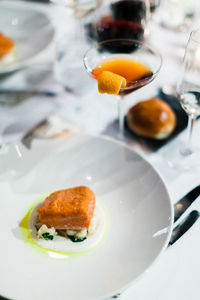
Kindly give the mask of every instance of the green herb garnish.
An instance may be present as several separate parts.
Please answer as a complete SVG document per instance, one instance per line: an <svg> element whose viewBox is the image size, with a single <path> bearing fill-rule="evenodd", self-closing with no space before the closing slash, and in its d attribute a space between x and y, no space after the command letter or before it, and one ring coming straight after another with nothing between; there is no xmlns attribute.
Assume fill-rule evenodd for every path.
<svg viewBox="0 0 200 300"><path fill-rule="evenodd" d="M54 236L47 232L45 233L43 233L42 236L45 240L53 240L54 238Z"/></svg>
<svg viewBox="0 0 200 300"><path fill-rule="evenodd" d="M87 237L79 238L78 238L75 236L67 235L70 240L74 242L81 242L85 240L86 238L87 240Z"/></svg>

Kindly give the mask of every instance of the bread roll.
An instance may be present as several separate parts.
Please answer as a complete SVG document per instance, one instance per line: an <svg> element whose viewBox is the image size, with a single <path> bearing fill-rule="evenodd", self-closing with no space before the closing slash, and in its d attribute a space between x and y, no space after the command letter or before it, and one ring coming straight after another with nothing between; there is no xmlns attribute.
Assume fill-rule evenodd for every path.
<svg viewBox="0 0 200 300"><path fill-rule="evenodd" d="M167 103L163 101L158 98L153 98L148 100L140 102L135 105L128 111L127 118L127 124L130 129L137 134L144 137L156 139L164 139L168 137L174 130L176 125L176 118L175 114L171 108Z"/></svg>

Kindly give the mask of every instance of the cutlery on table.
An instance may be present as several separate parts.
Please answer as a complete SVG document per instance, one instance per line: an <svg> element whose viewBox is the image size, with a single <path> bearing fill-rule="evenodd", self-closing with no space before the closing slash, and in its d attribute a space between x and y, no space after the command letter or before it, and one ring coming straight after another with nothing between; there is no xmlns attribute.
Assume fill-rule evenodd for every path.
<svg viewBox="0 0 200 300"><path fill-rule="evenodd" d="M41 90L33 89L29 90L25 89L16 89L0 88L0 95L3 94L9 94L24 95L28 95L32 96L37 95L41 95L49 97L53 97L57 96L57 92L50 90Z"/></svg>
<svg viewBox="0 0 200 300"><path fill-rule="evenodd" d="M70 130L77 131L77 128L76 128L72 125L61 119L58 116L54 115L50 115L49 117L44 119L33 127L22 137L21 141L23 145L29 149L31 149L31 145L32 141L36 138L47 139L51 139L63 136L69 133Z"/></svg>
<svg viewBox="0 0 200 300"><path fill-rule="evenodd" d="M196 210L193 210L186 216L182 222L181 222L173 229L170 241L168 245L169 246L174 244L183 234L187 232L198 219L200 217L200 213Z"/></svg>
<svg viewBox="0 0 200 300"><path fill-rule="evenodd" d="M182 215L189 207L195 200L200 194L200 185L198 185L198 186L194 188L180 199L179 201L175 203L174 208L174 224Z"/></svg>

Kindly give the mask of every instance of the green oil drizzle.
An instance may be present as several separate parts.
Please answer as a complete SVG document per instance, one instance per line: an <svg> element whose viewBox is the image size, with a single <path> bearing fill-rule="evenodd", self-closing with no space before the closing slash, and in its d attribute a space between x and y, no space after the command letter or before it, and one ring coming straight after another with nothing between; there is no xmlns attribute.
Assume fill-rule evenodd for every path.
<svg viewBox="0 0 200 300"><path fill-rule="evenodd" d="M37 205L44 200L49 193L42 196L38 197L28 209L21 221L19 225L20 231L22 237L28 245L30 245L34 250L43 255L49 258L60 259L67 259L79 257L83 255L87 254L91 252L101 245L105 239L106 236L108 231L109 224L108 219L108 215L103 205L98 203L100 205L104 212L106 220L106 224L104 234L100 241L99 241L97 245L96 245L90 249L80 252L68 252L50 249L51 248L45 248L36 243L32 236L31 236L29 224L29 220L32 213L36 205Z"/></svg>

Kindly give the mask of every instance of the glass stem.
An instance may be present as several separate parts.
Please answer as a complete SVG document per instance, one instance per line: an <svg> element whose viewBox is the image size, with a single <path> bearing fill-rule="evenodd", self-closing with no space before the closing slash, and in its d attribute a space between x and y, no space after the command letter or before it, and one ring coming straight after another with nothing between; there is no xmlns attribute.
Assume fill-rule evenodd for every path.
<svg viewBox="0 0 200 300"><path fill-rule="evenodd" d="M193 153L192 146L192 137L194 124L196 120L196 117L190 116L189 114L188 119L188 125L187 129L188 133L187 142L185 149L182 150L181 153L186 156L189 155L191 155Z"/></svg>
<svg viewBox="0 0 200 300"><path fill-rule="evenodd" d="M123 98L122 96L118 96L118 114L119 130L119 136L122 137L124 132L124 118L123 103Z"/></svg>
<svg viewBox="0 0 200 300"><path fill-rule="evenodd" d="M196 118L189 116L188 121L188 148L191 148L192 144L192 136L194 124L196 120Z"/></svg>

